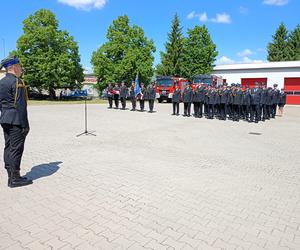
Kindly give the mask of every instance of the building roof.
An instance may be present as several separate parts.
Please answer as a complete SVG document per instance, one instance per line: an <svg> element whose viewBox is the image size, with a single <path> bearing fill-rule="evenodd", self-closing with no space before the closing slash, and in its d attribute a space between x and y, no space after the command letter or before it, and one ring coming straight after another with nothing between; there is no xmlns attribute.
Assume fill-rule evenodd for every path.
<svg viewBox="0 0 300 250"><path fill-rule="evenodd" d="M285 61L283 62L273 62L253 63L246 63L234 64L222 65L218 65L214 67L213 71L219 71L229 70L227 71L234 70L239 70L258 69L276 69L283 68L281 69L288 68L299 68L300 71L300 61Z"/></svg>

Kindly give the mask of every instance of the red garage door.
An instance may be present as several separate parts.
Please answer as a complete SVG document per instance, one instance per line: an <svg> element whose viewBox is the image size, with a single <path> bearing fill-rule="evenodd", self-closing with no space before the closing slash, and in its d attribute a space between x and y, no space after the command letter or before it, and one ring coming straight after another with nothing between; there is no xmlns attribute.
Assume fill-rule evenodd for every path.
<svg viewBox="0 0 300 250"><path fill-rule="evenodd" d="M260 84L262 83L266 83L267 85L267 78L243 78L241 79L242 87L245 88L248 84L250 88L253 88L254 87L256 82Z"/></svg>
<svg viewBox="0 0 300 250"><path fill-rule="evenodd" d="M285 78L284 81L284 85L285 91L287 94L287 104L300 104L300 77L298 78Z"/></svg>

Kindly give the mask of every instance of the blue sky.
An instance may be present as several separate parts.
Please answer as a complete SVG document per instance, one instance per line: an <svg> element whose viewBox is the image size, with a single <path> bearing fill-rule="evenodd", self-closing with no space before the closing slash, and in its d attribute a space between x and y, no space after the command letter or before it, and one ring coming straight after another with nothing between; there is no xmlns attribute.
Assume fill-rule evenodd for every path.
<svg viewBox="0 0 300 250"><path fill-rule="evenodd" d="M157 50L155 54L155 64L159 63L160 59L159 52L163 50L174 14L178 13L182 24L184 33L196 25L206 24L216 45L219 52L217 64L266 61L266 47L280 22L284 22L289 30L293 29L300 21L299 15L300 5L300 0L216 0L205 1L197 0L85 0L16 0L14 1L1 1L1 12L0 16L2 20L0 31L0 57L4 58L3 43L5 43L6 54L15 48L17 39L22 33L22 21L29 15L42 8L49 9L54 12L60 24L60 29L67 29L78 43L83 66L91 71L90 57L93 51L106 41L105 37L108 26L120 15L127 14L132 23L139 25L144 29L146 36L154 40Z"/></svg>

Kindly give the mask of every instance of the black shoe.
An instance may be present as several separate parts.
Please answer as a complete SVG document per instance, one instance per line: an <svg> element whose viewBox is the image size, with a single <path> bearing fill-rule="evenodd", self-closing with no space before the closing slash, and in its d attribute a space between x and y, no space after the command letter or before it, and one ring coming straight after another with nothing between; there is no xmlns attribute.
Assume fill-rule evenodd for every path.
<svg viewBox="0 0 300 250"><path fill-rule="evenodd" d="M174 116L176 114L174 113L170 114Z"/></svg>
<svg viewBox="0 0 300 250"><path fill-rule="evenodd" d="M18 171L11 171L11 174L8 185L10 188L19 187L29 185L33 183L32 180L28 180L27 178L23 177L20 176L20 172Z"/></svg>
<svg viewBox="0 0 300 250"><path fill-rule="evenodd" d="M256 120L255 123L258 123L258 120Z"/></svg>

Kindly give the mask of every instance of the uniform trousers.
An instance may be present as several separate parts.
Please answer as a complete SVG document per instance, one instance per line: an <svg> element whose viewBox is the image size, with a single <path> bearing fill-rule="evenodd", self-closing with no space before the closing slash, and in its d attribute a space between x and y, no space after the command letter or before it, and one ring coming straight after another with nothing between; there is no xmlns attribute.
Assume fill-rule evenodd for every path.
<svg viewBox="0 0 300 250"><path fill-rule="evenodd" d="M21 170L20 169L21 159L23 154L25 141L28 131L19 126L8 124L1 124L3 130L5 142L4 155L5 168L17 171Z"/></svg>
<svg viewBox="0 0 300 250"><path fill-rule="evenodd" d="M154 99L149 99L148 103L149 101L149 111L152 112L154 108Z"/></svg>
<svg viewBox="0 0 300 250"><path fill-rule="evenodd" d="M179 107L180 103L178 102L173 102L173 114L179 114Z"/></svg>
<svg viewBox="0 0 300 250"><path fill-rule="evenodd" d="M190 116L191 108L191 103L190 102L186 102L185 104L184 102L184 115L186 115Z"/></svg>
<svg viewBox="0 0 300 250"><path fill-rule="evenodd" d="M119 95L114 95L114 99L115 107L118 108L119 106Z"/></svg>
<svg viewBox="0 0 300 250"><path fill-rule="evenodd" d="M125 97L121 97L120 99L123 110L124 109L126 108L126 98Z"/></svg>
<svg viewBox="0 0 300 250"><path fill-rule="evenodd" d="M110 108L112 108L113 104L113 98L112 97L108 97L109 107Z"/></svg>

